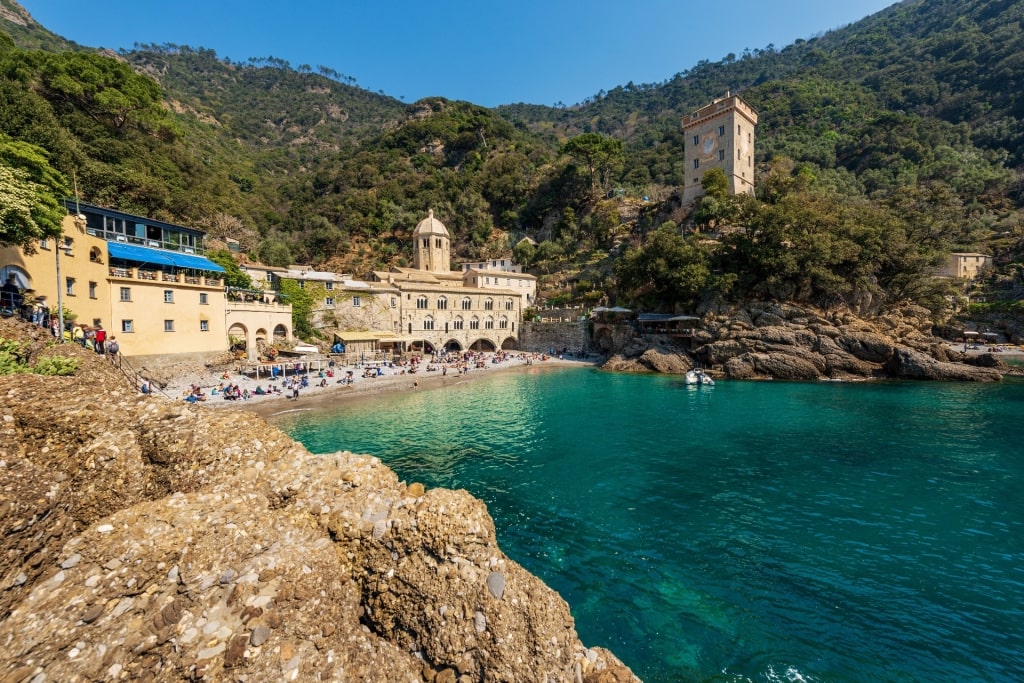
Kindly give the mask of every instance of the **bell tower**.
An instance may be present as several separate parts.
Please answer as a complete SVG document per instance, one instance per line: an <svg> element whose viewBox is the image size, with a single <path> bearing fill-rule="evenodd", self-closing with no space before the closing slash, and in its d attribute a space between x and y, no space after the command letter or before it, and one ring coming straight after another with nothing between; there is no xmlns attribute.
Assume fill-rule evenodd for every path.
<svg viewBox="0 0 1024 683"><path fill-rule="evenodd" d="M432 208L428 213L428 217L422 220L416 227L413 233L414 246L413 251L413 265L415 269L438 273L450 272L450 236L446 227L434 217Z"/></svg>

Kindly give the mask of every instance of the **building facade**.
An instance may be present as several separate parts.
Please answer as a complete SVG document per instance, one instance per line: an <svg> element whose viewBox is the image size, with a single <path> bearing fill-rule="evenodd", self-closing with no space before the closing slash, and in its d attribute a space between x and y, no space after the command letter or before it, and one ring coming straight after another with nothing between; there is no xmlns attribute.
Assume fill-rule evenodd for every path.
<svg viewBox="0 0 1024 683"><path fill-rule="evenodd" d="M939 271L939 276L967 279L975 279L983 269L992 265L992 257L978 253L971 253L955 252L950 254L945 265Z"/></svg>
<svg viewBox="0 0 1024 683"><path fill-rule="evenodd" d="M20 288L55 311L59 299L68 313L67 322L90 327L101 327L117 338L122 354L133 359L202 360L223 352L229 347L228 332L233 314L246 318L254 313L243 306L233 308L227 301L222 267L204 257L203 232L189 228L74 201L64 202L73 215L65 216L60 240L41 240L30 255L15 247L0 250L0 274L5 279L12 274ZM290 339L291 323L290 306L274 312L277 318L256 324L283 332Z"/></svg>
<svg viewBox="0 0 1024 683"><path fill-rule="evenodd" d="M730 194L754 194L754 161L755 129L759 115L741 97L727 94L687 116L682 123L685 140L685 177L683 203L686 204L705 194L701 181L704 174L711 168L722 168L728 180Z"/></svg>
<svg viewBox="0 0 1024 683"><path fill-rule="evenodd" d="M390 353L512 349L518 349L523 308L535 297L536 279L508 261L503 270L470 268L451 270L451 240L447 229L431 212L413 230L413 267L374 272L367 280L357 280L348 275L331 273L295 266L273 276L294 280L304 289L314 290L317 294L313 314L314 326L334 335L348 349Z"/></svg>

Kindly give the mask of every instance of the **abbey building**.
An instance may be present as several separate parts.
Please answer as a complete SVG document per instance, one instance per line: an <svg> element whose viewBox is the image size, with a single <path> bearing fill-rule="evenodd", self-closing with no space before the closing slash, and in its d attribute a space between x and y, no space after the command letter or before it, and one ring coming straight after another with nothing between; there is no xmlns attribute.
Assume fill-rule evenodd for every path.
<svg viewBox="0 0 1024 683"><path fill-rule="evenodd" d="M430 212L413 231L413 263L411 268L396 267L386 271L374 271L367 280L358 280L349 275L315 271L294 265L276 276L296 280L304 288L316 288L318 303L314 312L315 326L345 345L348 353L355 349L385 353L481 350L518 349L524 309L535 303L537 280L506 260L467 264L462 270L451 270L451 237L443 223Z"/></svg>

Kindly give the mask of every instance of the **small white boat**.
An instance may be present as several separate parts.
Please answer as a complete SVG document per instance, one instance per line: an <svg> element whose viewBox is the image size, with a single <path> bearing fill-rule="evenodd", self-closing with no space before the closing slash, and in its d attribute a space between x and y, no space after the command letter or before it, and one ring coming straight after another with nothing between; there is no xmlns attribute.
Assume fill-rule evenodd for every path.
<svg viewBox="0 0 1024 683"><path fill-rule="evenodd" d="M714 386L714 380L700 369L692 369L686 372L684 380L686 385L699 385Z"/></svg>

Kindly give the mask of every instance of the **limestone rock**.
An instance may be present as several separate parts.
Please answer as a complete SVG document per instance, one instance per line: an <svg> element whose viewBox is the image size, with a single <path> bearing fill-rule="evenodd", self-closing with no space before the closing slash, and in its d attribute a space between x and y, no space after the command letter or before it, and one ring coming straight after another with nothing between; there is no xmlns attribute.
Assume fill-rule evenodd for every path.
<svg viewBox="0 0 1024 683"><path fill-rule="evenodd" d="M1024 373L989 358L969 358L950 349L948 345L930 334L931 324L929 311L919 307L907 306L870 319L861 318L846 310L826 312L789 304L769 302L754 302L741 307L729 308L718 306L708 310L693 337L676 348L663 346L648 348L639 337L605 364L606 369L634 372L680 372L693 365L691 358L714 375L717 371L732 379L774 378L795 380L875 378L962 379L970 381L992 381L993 374L975 372L969 366L986 366L997 370L999 375Z"/></svg>
<svg viewBox="0 0 1024 683"><path fill-rule="evenodd" d="M1002 374L994 369L955 363L942 362L915 350L898 346L886 366L887 371L894 377L908 379L919 379L949 381L962 381L993 382L1002 380Z"/></svg>
<svg viewBox="0 0 1024 683"><path fill-rule="evenodd" d="M4 402L0 427L0 520L5 531L0 541L0 670L7 680L300 681L421 681L427 672L461 681L524 681L543 678L550 681L637 680L610 652L583 646L566 604L558 595L500 551L486 506L466 493L406 485L376 458L346 452L315 456L254 414L189 406L157 396L140 397L108 361L69 343L54 351L79 358L83 365L75 377L0 376L0 395L18 397ZM33 333L0 320L2 338Z"/></svg>

